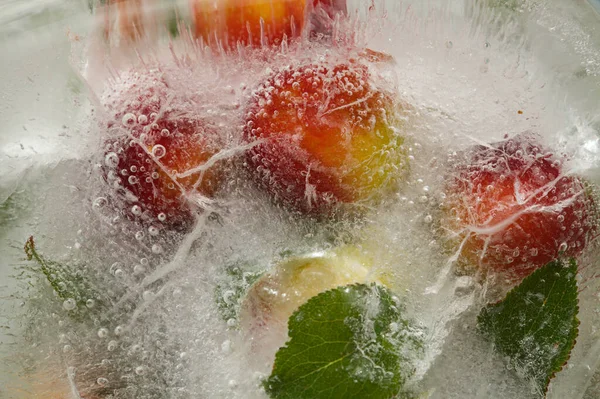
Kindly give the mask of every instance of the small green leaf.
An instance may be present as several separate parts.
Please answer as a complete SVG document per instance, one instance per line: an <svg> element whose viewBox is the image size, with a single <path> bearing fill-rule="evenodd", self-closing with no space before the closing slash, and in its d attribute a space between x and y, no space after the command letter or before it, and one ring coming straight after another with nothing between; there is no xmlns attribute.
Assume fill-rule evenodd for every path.
<svg viewBox="0 0 600 399"><path fill-rule="evenodd" d="M87 309L100 309L103 304L99 295L76 269L71 266L47 260L37 252L33 238L31 236L27 241L24 248L28 261L34 260L39 267L39 271L44 275L59 298L63 301L74 301L75 307L71 310L71 314L76 315L80 310Z"/></svg>
<svg viewBox="0 0 600 399"><path fill-rule="evenodd" d="M219 311L223 320L228 321L232 319L237 320L242 301L252 284L259 279L262 273L246 271L248 265L238 263L226 269L226 277L223 281L216 285L215 292L215 299Z"/></svg>
<svg viewBox="0 0 600 399"><path fill-rule="evenodd" d="M518 373L535 382L541 394L545 395L550 381L566 362L575 343L578 333L578 292L576 280L577 264L572 258L566 266L559 260L552 261L523 280L521 284L510 292L503 301L484 308L478 317L479 330L493 342L497 351L508 358L510 363Z"/></svg>
<svg viewBox="0 0 600 399"><path fill-rule="evenodd" d="M322 293L310 299L291 316L288 323L289 342L277 352L271 376L263 383L270 397L279 399L362 398L389 398L408 395L406 388L407 379L415 372L410 359L414 354L422 349L421 332L402 316L402 309L397 300L386 288L376 285L357 284L338 288Z"/></svg>

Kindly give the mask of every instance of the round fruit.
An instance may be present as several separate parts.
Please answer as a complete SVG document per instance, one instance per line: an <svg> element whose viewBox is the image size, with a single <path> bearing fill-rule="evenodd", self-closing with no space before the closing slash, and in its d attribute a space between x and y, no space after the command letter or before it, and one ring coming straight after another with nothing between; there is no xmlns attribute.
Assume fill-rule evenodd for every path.
<svg viewBox="0 0 600 399"><path fill-rule="evenodd" d="M451 176L447 177L446 198L443 205L444 213L442 224L459 243L459 265L465 268L482 268L504 273L515 278L522 278L560 255L573 256L579 255L596 233L597 220L596 205L584 182L576 176L567 175L560 159L540 145L530 136L522 135L490 146L477 146L467 151L455 165Z"/></svg>
<svg viewBox="0 0 600 399"><path fill-rule="evenodd" d="M240 315L240 324L244 331L252 337L255 353L264 355L267 360L272 360L277 349L285 342L287 335L287 323L289 318L295 310L311 298L322 292L338 287L356 283L378 282L378 274L373 271L372 260L353 247L343 247L332 251L312 254L306 256L293 258L279 265L271 272L263 276L250 288L242 305Z"/></svg>
<svg viewBox="0 0 600 399"><path fill-rule="evenodd" d="M254 93L248 106L244 133L245 141L258 143L247 153L247 163L256 180L278 200L305 212L325 212L337 203L353 203L370 202L394 187L398 177L407 169L407 158L399 132L401 127L399 112L401 108L392 94L378 87L376 80L365 65L356 63L332 65L321 63L286 69L273 74Z"/></svg>
<svg viewBox="0 0 600 399"><path fill-rule="evenodd" d="M206 44L213 45L218 44L227 50L236 50L238 41L245 46L260 46L280 43L285 34L288 38L298 37L302 32L305 16L306 0L222 0L217 2L210 0L193 0L191 4L196 36L202 38Z"/></svg>
<svg viewBox="0 0 600 399"><path fill-rule="evenodd" d="M217 189L221 180L220 165L203 166L220 148L219 138L215 130L195 111L196 103L179 93L174 93L165 80L158 72L148 73L133 72L124 78L125 86L122 90L117 90L106 98L106 109L110 116L107 126L110 136L105 142L105 149L103 170L105 179L127 206L126 213L130 218L154 220L175 227L189 226L193 219L191 213L193 200L200 202L206 197L211 197Z"/></svg>

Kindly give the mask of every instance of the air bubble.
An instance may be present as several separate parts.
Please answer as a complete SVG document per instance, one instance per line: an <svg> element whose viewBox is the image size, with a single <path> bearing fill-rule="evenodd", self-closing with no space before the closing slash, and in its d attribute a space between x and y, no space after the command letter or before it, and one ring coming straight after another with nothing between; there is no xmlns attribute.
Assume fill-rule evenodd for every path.
<svg viewBox="0 0 600 399"><path fill-rule="evenodd" d="M156 157L157 158L161 158L166 155L166 150L164 146L159 144L157 145L155 145L152 149L152 155Z"/></svg>
<svg viewBox="0 0 600 399"><path fill-rule="evenodd" d="M559 247L559 252L565 252L568 248L568 244L566 242L562 242Z"/></svg>
<svg viewBox="0 0 600 399"><path fill-rule="evenodd" d="M559 215L557 218L557 219L559 223L563 223L565 219L564 215Z"/></svg>
<svg viewBox="0 0 600 399"><path fill-rule="evenodd" d="M151 300L154 296L154 293L151 291L144 291L142 294L142 298L147 301Z"/></svg>
<svg viewBox="0 0 600 399"><path fill-rule="evenodd" d="M134 185L138 183L139 181L139 179L135 176L129 176L128 181L129 184Z"/></svg>
<svg viewBox="0 0 600 399"><path fill-rule="evenodd" d="M536 248L531 248L530 251L531 256L537 256L538 254L538 249Z"/></svg>
<svg viewBox="0 0 600 399"><path fill-rule="evenodd" d="M162 129L161 131L161 135L164 137L168 137L170 135L170 131L167 129Z"/></svg>
<svg viewBox="0 0 600 399"><path fill-rule="evenodd" d="M159 221L163 222L166 221L167 217L165 213L159 213L157 217Z"/></svg>
<svg viewBox="0 0 600 399"><path fill-rule="evenodd" d="M148 122L148 117L146 115L142 114L138 116L138 123L141 124L147 124Z"/></svg>
<svg viewBox="0 0 600 399"><path fill-rule="evenodd" d="M95 305L95 300L91 299L88 299L86 302L86 307L89 308L93 308Z"/></svg>
<svg viewBox="0 0 600 399"><path fill-rule="evenodd" d="M70 311L74 310L77 306L76 301L70 297L63 302L63 308L68 311Z"/></svg>
<svg viewBox="0 0 600 399"><path fill-rule="evenodd" d="M135 115L131 113L126 113L122 118L122 124L125 126L129 127L135 125L136 121L136 119Z"/></svg>
<svg viewBox="0 0 600 399"><path fill-rule="evenodd" d="M124 331L124 328L121 326L117 326L116 328L115 326L114 333L117 337L118 336L122 335Z"/></svg>
<svg viewBox="0 0 600 399"><path fill-rule="evenodd" d="M101 377L96 380L97 384L101 386L106 386L108 383L109 382L108 379Z"/></svg>
<svg viewBox="0 0 600 399"><path fill-rule="evenodd" d="M106 338L108 335L108 330L105 328L100 328L97 333L98 337L101 338Z"/></svg>
<svg viewBox="0 0 600 399"><path fill-rule="evenodd" d="M132 205L131 211L134 215L138 216L142 214L142 210L140 206L138 205L134 205L133 207Z"/></svg>
<svg viewBox="0 0 600 399"><path fill-rule="evenodd" d="M113 351L117 348L118 344L117 341L113 340L112 340L108 343L107 348L108 351Z"/></svg>
<svg viewBox="0 0 600 399"><path fill-rule="evenodd" d="M143 366L139 366L135 368L135 373L140 376L144 375L146 372L146 368Z"/></svg>
<svg viewBox="0 0 600 399"><path fill-rule="evenodd" d="M156 254L162 253L162 247L160 245L156 244L155 243L152 247L152 252Z"/></svg>
<svg viewBox="0 0 600 399"><path fill-rule="evenodd" d="M93 205L92 206L97 209L104 207L108 202L106 198L104 197L98 197L93 201Z"/></svg>
<svg viewBox="0 0 600 399"><path fill-rule="evenodd" d="M148 229L149 234L152 236L157 236L159 234L159 230L158 228L154 226L150 226Z"/></svg>
<svg viewBox="0 0 600 399"><path fill-rule="evenodd" d="M119 158L117 154L113 152L109 152L111 153L106 154L105 159L105 165L111 168L116 168L119 162Z"/></svg>
<svg viewBox="0 0 600 399"><path fill-rule="evenodd" d="M136 240L141 241L144 237L144 232L142 231L137 231L135 234L135 236Z"/></svg>
<svg viewBox="0 0 600 399"><path fill-rule="evenodd" d="M222 352L225 353L231 353L232 349L232 343L230 340L226 340L222 343L221 348Z"/></svg>
<svg viewBox="0 0 600 399"><path fill-rule="evenodd" d="M111 266L109 270L111 274L115 274L113 273L122 266L120 262L114 262Z"/></svg>

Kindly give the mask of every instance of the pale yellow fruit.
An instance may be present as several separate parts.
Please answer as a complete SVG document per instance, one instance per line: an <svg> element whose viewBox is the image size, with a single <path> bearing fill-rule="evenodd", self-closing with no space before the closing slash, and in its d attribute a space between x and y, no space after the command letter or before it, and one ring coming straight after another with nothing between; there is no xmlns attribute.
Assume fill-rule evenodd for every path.
<svg viewBox="0 0 600 399"><path fill-rule="evenodd" d="M251 288L247 294L240 313L240 324L248 340L252 341L251 355L258 361L268 365L273 360L276 350L285 343L287 336L287 323L290 316L303 304L313 297L325 291L350 284L375 282L381 283L378 272L373 266L373 261L371 257L362 253L358 248L348 246L329 251L309 254L305 256L292 258L276 266L273 271L260 278Z"/></svg>

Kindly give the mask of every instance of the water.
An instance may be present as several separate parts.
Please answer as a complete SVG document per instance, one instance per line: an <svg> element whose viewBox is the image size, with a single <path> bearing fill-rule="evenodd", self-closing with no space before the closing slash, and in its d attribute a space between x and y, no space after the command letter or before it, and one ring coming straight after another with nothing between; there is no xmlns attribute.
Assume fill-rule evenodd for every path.
<svg viewBox="0 0 600 399"><path fill-rule="evenodd" d="M498 295L493 285L481 285L474 277L454 274L452 259L435 230L450 157L473 145L493 143L522 132L536 132L542 145L568 155L565 169L600 184L597 109L599 94L600 55L598 34L589 28L599 18L586 3L530 1L513 8L492 0L488 9L470 1L390 2L369 14L365 2L353 1L348 6L356 17L335 32L355 32L353 42L394 57L373 67L380 86L399 94L404 106L406 149L411 172L381 205L368 204L366 216L321 221L276 206L240 167L240 155L257 145L242 138L245 111L254 91L272 71L306 58L348 57L318 45L281 45L275 54L252 57L248 51L228 56L193 47L186 32L169 42L167 30L151 32L136 51L119 35L114 13L108 42L102 40L103 12L91 14L88 2L41 1L32 3L10 2L2 5L0 49L7 58L2 64L0 159L1 239L0 285L2 289L0 397L105 397L112 392L118 398L265 398L258 382L269 374L274 351L285 342L285 322L267 339L237 328L236 320L223 319L219 298L232 298L236 267L249 277L274 270L292 254L327 254L339 248L358 246L364 263L374 267L369 276L390 286L405 301L408 315L426 330L426 351L416 364L415 387L435 398L483 398L534 397L530 386L518 378L473 328L482 301ZM581 257L580 336L567 366L551 384L549 397L593 398L598 396L598 284L595 275L597 252L593 247ZM176 127L166 124L156 129L167 136L190 125L205 132L209 150L198 159L169 161L173 142L150 133L153 108L145 87L158 66L169 83L161 87L172 108L188 117ZM106 310L83 322L69 315L77 301L56 296L43 275L23 276L23 245L31 234L42 256L74 267L94 287L81 304L85 317L106 305ZM114 189L116 180L133 185L145 182L144 159L160 159L170 167L161 172L178 178L195 207L180 214L171 212L176 200L160 204L135 201ZM186 1L146 8L144 18L157 18L166 27L173 6L184 21L191 21ZM134 152L135 163L114 155L129 143L120 141L126 131L149 151ZM214 165L221 166L226 183L211 174ZM211 194L212 183L222 187L217 196ZM142 188L132 193L139 198L148 193ZM352 248L344 256L355 259ZM141 91L129 87L134 80Z"/></svg>

